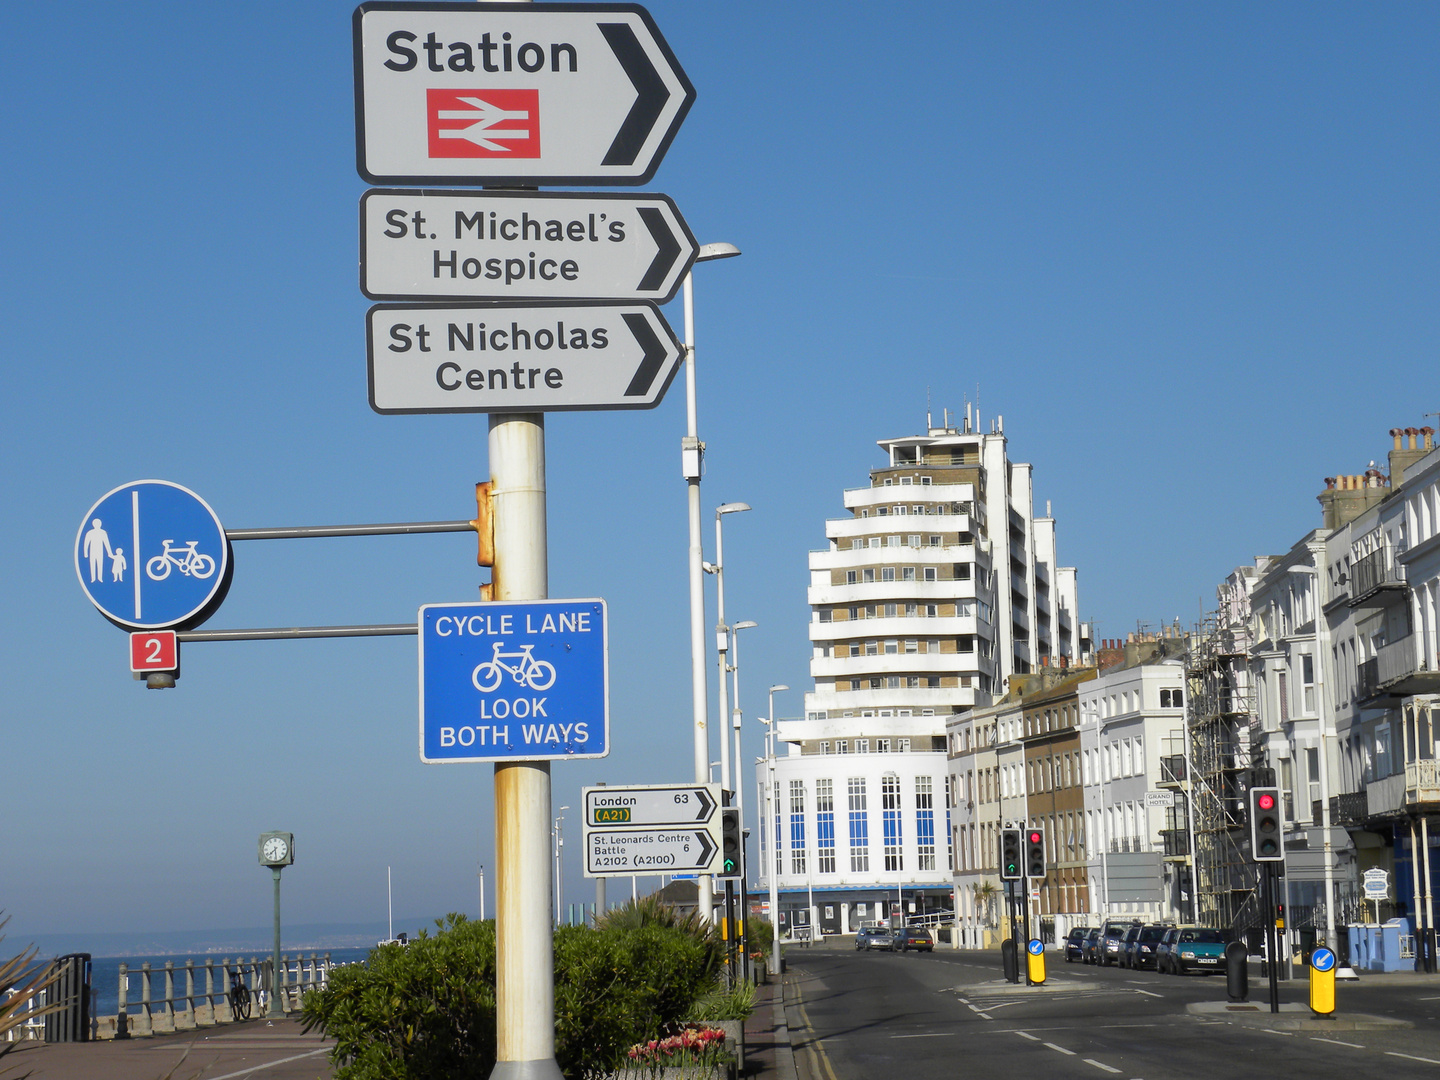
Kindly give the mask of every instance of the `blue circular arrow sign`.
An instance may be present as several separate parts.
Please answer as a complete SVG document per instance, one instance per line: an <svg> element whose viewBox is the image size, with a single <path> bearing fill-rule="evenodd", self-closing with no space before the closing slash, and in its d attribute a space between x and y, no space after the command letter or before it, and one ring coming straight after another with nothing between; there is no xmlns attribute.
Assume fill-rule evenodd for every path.
<svg viewBox="0 0 1440 1080"><path fill-rule="evenodd" d="M1043 942L1039 939L1031 939L1028 944L1028 951L1033 955L1039 955L1043 952L1044 946Z"/></svg>
<svg viewBox="0 0 1440 1080"><path fill-rule="evenodd" d="M96 502L83 518L75 542L75 567L83 590L94 605L112 622L133 630L159 629L201 620L229 581L229 547L223 527L211 507L195 493L169 481L145 480L118 486Z"/></svg>
<svg viewBox="0 0 1440 1080"><path fill-rule="evenodd" d="M1314 969L1321 972L1327 972L1333 969L1336 963L1336 954L1331 950L1324 947L1318 947L1312 951L1310 962Z"/></svg>

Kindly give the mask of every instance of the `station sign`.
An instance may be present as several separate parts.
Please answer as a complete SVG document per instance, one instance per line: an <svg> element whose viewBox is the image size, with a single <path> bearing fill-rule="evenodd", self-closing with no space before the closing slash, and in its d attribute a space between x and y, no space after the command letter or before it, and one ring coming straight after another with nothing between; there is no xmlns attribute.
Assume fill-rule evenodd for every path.
<svg viewBox="0 0 1440 1080"><path fill-rule="evenodd" d="M640 873L682 874L715 871L721 849L721 793L719 784L687 784L582 788L585 875L590 877L625 876Z"/></svg>
<svg viewBox="0 0 1440 1080"><path fill-rule="evenodd" d="M596 758L608 754L608 650L606 604L600 598L426 605L419 610L420 758L425 763Z"/></svg>
<svg viewBox="0 0 1440 1080"><path fill-rule="evenodd" d="M632 4L426 3L361 3L353 17L358 172L375 184L438 185L449 183L572 186L643 184L650 179L694 100L695 92L645 8Z"/></svg>
<svg viewBox="0 0 1440 1080"><path fill-rule="evenodd" d="M449 305L375 304L366 316L370 406L378 413L519 412L650 408L659 404L683 357L683 347L653 302L620 303L575 301Z"/></svg>
<svg viewBox="0 0 1440 1080"><path fill-rule="evenodd" d="M223 599L231 577L230 546L224 529L210 505L193 491L166 480L144 480L118 486L100 498L83 517L73 547L75 567L82 589L95 607L111 622L130 630L194 627L210 615Z"/></svg>
<svg viewBox="0 0 1440 1080"><path fill-rule="evenodd" d="M361 291L373 300L488 299L492 300L577 299L652 300L662 303L672 299L697 255L698 245L672 200L665 195L616 193L418 191L403 189L372 189L361 198Z"/></svg>

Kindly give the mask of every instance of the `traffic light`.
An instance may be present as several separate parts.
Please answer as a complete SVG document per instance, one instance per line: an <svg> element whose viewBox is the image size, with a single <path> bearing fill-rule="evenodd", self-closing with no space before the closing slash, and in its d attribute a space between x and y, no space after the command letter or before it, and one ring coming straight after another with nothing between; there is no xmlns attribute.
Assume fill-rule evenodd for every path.
<svg viewBox="0 0 1440 1080"><path fill-rule="evenodd" d="M1252 858L1258 862L1283 862L1282 816L1279 787L1252 787L1249 792L1249 820Z"/></svg>
<svg viewBox="0 0 1440 1080"><path fill-rule="evenodd" d="M1020 828L1003 827L1001 831L1000 876L1002 880L1019 880L1022 876L1022 841Z"/></svg>
<svg viewBox="0 0 1440 1080"><path fill-rule="evenodd" d="M1046 857L1043 826L1031 826L1025 830L1025 877L1035 880L1043 879L1046 875Z"/></svg>
<svg viewBox="0 0 1440 1080"><path fill-rule="evenodd" d="M494 567L494 511L491 481L475 484L477 511L476 518L468 523L476 530L478 540L477 565L483 567Z"/></svg>
<svg viewBox="0 0 1440 1080"><path fill-rule="evenodd" d="M721 862L717 876L723 878L742 878L744 873L743 860L743 841L741 831L740 812L738 807L721 808Z"/></svg>

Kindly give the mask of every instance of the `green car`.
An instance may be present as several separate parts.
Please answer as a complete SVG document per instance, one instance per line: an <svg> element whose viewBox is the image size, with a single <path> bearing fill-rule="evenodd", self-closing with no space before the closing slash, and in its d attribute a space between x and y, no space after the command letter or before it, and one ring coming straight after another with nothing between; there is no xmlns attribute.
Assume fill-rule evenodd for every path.
<svg viewBox="0 0 1440 1080"><path fill-rule="evenodd" d="M1221 930L1192 926L1169 928L1161 941L1156 962L1157 969L1163 973L1182 975L1191 972L1210 973L1224 970L1225 962L1226 935Z"/></svg>

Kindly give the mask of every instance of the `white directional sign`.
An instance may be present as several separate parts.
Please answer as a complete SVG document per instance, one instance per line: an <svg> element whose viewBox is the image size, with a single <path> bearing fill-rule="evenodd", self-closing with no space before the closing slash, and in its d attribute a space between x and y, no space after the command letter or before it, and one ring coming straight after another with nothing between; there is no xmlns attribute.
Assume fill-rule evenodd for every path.
<svg viewBox="0 0 1440 1080"><path fill-rule="evenodd" d="M371 183L421 184L510 182L537 185L641 184L650 179L694 99L694 90L646 11L634 4L426 3L361 3L353 19L358 167L361 176Z"/></svg>
<svg viewBox="0 0 1440 1080"><path fill-rule="evenodd" d="M613 304L577 301L568 303L433 305L375 305L367 316L370 403L378 413L513 412L648 408L658 405L678 366L684 350L654 303Z"/></svg>
<svg viewBox="0 0 1440 1080"><path fill-rule="evenodd" d="M717 860L719 845L707 828L694 829L620 829L608 831L591 831L586 834L586 858L585 877L599 877L640 874L666 874L710 871Z"/></svg>
<svg viewBox="0 0 1440 1080"><path fill-rule="evenodd" d="M466 192L372 189L361 200L361 290L375 300L509 299L649 299L664 303L675 295L699 248L671 199L659 194Z"/></svg>
<svg viewBox="0 0 1440 1080"><path fill-rule="evenodd" d="M693 784L583 788L583 839L586 855L585 876L596 877L642 873L683 873L706 872L715 868L721 848L720 787L715 784Z"/></svg>
<svg viewBox="0 0 1440 1080"><path fill-rule="evenodd" d="M712 821L717 823L713 831L718 841L718 810L720 805L719 784L692 784L679 786L597 787L583 789L585 828L604 828L700 825L708 827Z"/></svg>

